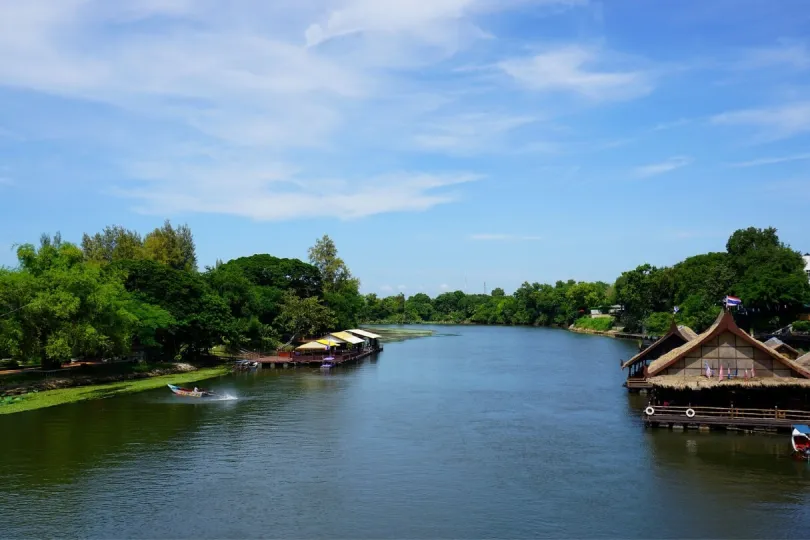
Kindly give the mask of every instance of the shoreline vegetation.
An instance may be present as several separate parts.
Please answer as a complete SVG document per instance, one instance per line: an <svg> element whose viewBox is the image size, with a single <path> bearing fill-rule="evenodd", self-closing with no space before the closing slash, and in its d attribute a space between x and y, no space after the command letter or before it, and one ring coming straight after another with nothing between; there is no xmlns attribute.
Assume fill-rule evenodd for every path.
<svg viewBox="0 0 810 540"><path fill-rule="evenodd" d="M801 254L780 241L774 228L760 229L752 228L736 230L728 239L725 251L691 256L669 268L644 264L623 273L612 282L557 281L554 285L525 282L510 296L501 287L484 294L469 294L463 291L445 292L433 298L421 292L406 298L404 294L380 298L375 294L366 295L363 321L369 324L468 324L559 327L577 331L604 332L608 335L614 330L631 334L664 335L673 321L701 332L712 324L722 309L722 299L728 295L739 297L743 305L734 312L737 323L748 331L766 332L784 327L810 315L810 287Z"/></svg>
<svg viewBox="0 0 810 540"><path fill-rule="evenodd" d="M156 375L152 376L148 373L131 375L127 378L93 384L74 386L70 380L66 382L70 387L57 388L40 391L35 390L24 394L5 396L0 403L0 414L11 414L93 399L102 399L110 397L156 389L169 384L182 384L215 378L230 373L230 366L223 365L215 367L195 368L191 366L187 368L180 368L176 373ZM57 380L50 384L59 384Z"/></svg>
<svg viewBox="0 0 810 540"><path fill-rule="evenodd" d="M63 241L60 234L42 236L38 245L19 244L16 268L0 267L0 370L38 366L49 373L72 361L96 363L129 359L143 371L155 365L201 361L216 352L225 356L266 355L295 346L303 337L322 335L335 328L352 328L374 324L473 324L559 327L583 333L611 335L615 332L654 334L665 332L673 319L700 332L711 324L720 310L720 299L729 294L741 297L744 307L735 314L746 329L773 329L793 322L810 307L810 289L801 255L780 241L774 229L739 229L729 239L724 252L692 256L670 268L645 264L621 274L613 283L558 281L554 285L526 282L509 296L499 287L487 294L445 293L432 298L423 293L382 298L359 294L360 281L353 275L326 234L308 250L308 262L259 254L221 262L199 272L192 231L185 225L175 227L168 221L144 236L117 225L83 237L80 244ZM162 384L161 376L178 376L180 383L202 373L134 375L96 384L106 373L99 365L85 373L98 379L74 388L44 391L20 400L11 392L18 374L0 376L0 413L21 410L25 402L55 404L131 391ZM387 342L434 334L430 330L375 327ZM81 367L63 370L68 378L81 375Z"/></svg>

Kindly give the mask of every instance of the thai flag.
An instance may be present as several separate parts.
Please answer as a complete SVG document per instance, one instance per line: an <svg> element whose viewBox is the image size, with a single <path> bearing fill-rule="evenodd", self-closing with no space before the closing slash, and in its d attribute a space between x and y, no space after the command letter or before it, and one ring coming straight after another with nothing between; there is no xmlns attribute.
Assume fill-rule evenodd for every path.
<svg viewBox="0 0 810 540"><path fill-rule="evenodd" d="M728 306L738 306L742 304L742 302L740 298L732 296L726 296L725 299L725 305Z"/></svg>

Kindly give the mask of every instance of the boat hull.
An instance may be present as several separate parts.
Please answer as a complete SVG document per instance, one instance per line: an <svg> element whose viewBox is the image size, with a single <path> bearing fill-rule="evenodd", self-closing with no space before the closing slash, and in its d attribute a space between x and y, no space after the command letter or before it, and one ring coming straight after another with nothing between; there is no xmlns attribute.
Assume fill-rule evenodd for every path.
<svg viewBox="0 0 810 540"><path fill-rule="evenodd" d="M210 397L212 394L209 392L199 390L195 392L194 390L178 387L174 385L169 384L167 385L174 394L180 396L184 397L199 398Z"/></svg>

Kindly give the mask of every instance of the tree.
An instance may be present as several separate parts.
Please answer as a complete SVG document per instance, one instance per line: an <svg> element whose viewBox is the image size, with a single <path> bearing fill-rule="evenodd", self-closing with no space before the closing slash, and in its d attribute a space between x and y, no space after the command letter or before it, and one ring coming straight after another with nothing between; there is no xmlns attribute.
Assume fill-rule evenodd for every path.
<svg viewBox="0 0 810 540"><path fill-rule="evenodd" d="M290 337L288 342L292 342L297 337L315 337L332 329L335 323L335 318L333 312L321 303L317 297L300 298L291 291L287 291L283 297L279 322Z"/></svg>
<svg viewBox="0 0 810 540"><path fill-rule="evenodd" d="M617 300L624 306L624 314L625 322L630 328L644 322L653 312L669 312L672 308L672 297L673 281L671 269L665 268L657 268L648 264L644 264L631 271L625 272L617 279L615 286Z"/></svg>
<svg viewBox="0 0 810 540"><path fill-rule="evenodd" d="M218 344L239 342L238 328L228 303L211 289L201 275L173 268L155 261L143 260L139 261L120 261L111 266L110 270L126 276L125 287L137 300L161 307L173 316L174 324L157 332L156 339L166 356L175 357L180 354L194 357Z"/></svg>
<svg viewBox="0 0 810 540"><path fill-rule="evenodd" d="M779 240L776 229L772 228L762 229L750 228L736 231L729 239L727 246L729 263L735 272L735 280L731 292L743 300L745 324L751 327L770 328L784 325L792 322L806 303L810 302L810 287L804 269L804 263L800 253L793 250Z"/></svg>
<svg viewBox="0 0 810 540"><path fill-rule="evenodd" d="M3 296L12 303L26 302L10 315L13 319L4 322L2 343L6 349L23 358L39 358L44 368L58 367L60 363L75 357L116 355L127 352L139 323L138 316L129 310L130 300L117 276L105 273L98 266L83 264L84 254L76 245L63 242L58 234L53 238L42 236L39 249L28 243L19 247L17 252L21 275L13 277L7 274L3 277L10 286Z"/></svg>
<svg viewBox="0 0 810 540"><path fill-rule="evenodd" d="M170 220L165 220L163 227L155 229L144 237L143 246L145 258L167 265L175 269L192 272L197 270L197 261L194 242L191 230L187 225L182 225L175 228L171 225Z"/></svg>
<svg viewBox="0 0 810 540"><path fill-rule="evenodd" d="M322 238L317 240L314 246L310 247L308 251L309 259L310 263L317 267L320 272L323 282L324 291L329 292L344 290L344 288L355 289L359 288L359 280L353 277L345 262L339 257L337 249L333 241L328 235L324 235Z"/></svg>
<svg viewBox="0 0 810 540"><path fill-rule="evenodd" d="M138 233L115 225L105 227L103 231L92 236L85 233L82 239L82 249L85 260L103 263L109 263L117 260L140 259L144 257L143 241Z"/></svg>

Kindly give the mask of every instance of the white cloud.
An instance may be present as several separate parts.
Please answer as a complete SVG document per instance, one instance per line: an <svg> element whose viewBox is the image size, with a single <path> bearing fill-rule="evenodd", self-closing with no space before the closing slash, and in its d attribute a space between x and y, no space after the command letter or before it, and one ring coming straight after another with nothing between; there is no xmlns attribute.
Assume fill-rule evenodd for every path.
<svg viewBox="0 0 810 540"><path fill-rule="evenodd" d="M151 179L156 180L141 188L119 188L116 193L140 200L143 204L142 212L165 215L174 212L225 213L247 217L257 220L282 220L310 217L314 215L345 219L355 219L388 212L421 211L456 200L457 194L447 188L476 180L480 177L469 173L447 174L396 173L361 181L318 179L278 178L275 168L242 170L237 182L229 182L230 168L219 170L186 170L182 181L177 181L168 173L153 175ZM194 181L194 192L186 191L189 179Z"/></svg>
<svg viewBox="0 0 810 540"><path fill-rule="evenodd" d="M682 118L680 119L668 122L660 123L653 127L653 131L659 131L668 130L687 125L694 121L691 119Z"/></svg>
<svg viewBox="0 0 810 540"><path fill-rule="evenodd" d="M810 153L803 154L799 154L790 156L763 158L747 161L728 164L730 167L741 168L753 167L767 165L799 161L810 160Z"/></svg>
<svg viewBox="0 0 810 540"><path fill-rule="evenodd" d="M653 88L652 80L649 74L641 70L612 69L604 65L609 63L606 55L596 49L573 45L550 50L528 58L520 58L503 61L498 64L501 70L529 89L537 91L557 91L572 92L593 100L621 100L641 97L651 92Z"/></svg>
<svg viewBox="0 0 810 540"><path fill-rule="evenodd" d="M685 156L677 156L668 159L662 162L645 165L637 167L634 171L635 176L641 178L645 178L667 173L686 166L692 163L692 159Z"/></svg>
<svg viewBox="0 0 810 540"><path fill-rule="evenodd" d="M392 286L390 285L383 285L379 287L380 290L384 292L391 292L394 290Z"/></svg>
<svg viewBox="0 0 810 540"><path fill-rule="evenodd" d="M734 65L737 69L758 69L774 67L787 67L799 70L810 69L810 51L806 44L798 42L784 42L777 46L764 48L752 49L744 52L744 58Z"/></svg>
<svg viewBox="0 0 810 540"><path fill-rule="evenodd" d="M540 236L504 234L498 234L486 233L484 234L473 234L468 237L472 240L479 241L538 241L544 238Z"/></svg>
<svg viewBox="0 0 810 540"><path fill-rule="evenodd" d="M805 132L810 131L810 101L797 102L771 108L749 109L728 112L713 116L711 122L718 125L741 126L750 126L758 130L762 138L768 140L776 140L791 137Z"/></svg>
<svg viewBox="0 0 810 540"><path fill-rule="evenodd" d="M536 121L536 118L529 116L518 116L476 113L471 113L437 119L430 122L419 132L414 137L414 143L421 149L463 154L493 151L503 149L505 139L511 131Z"/></svg>

